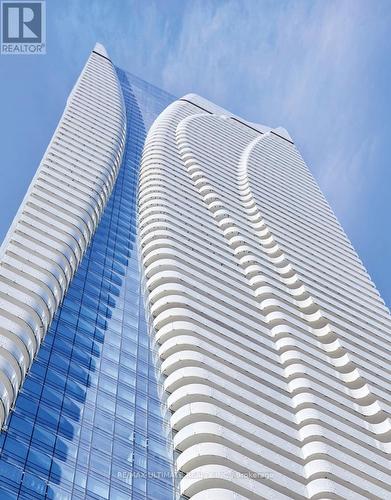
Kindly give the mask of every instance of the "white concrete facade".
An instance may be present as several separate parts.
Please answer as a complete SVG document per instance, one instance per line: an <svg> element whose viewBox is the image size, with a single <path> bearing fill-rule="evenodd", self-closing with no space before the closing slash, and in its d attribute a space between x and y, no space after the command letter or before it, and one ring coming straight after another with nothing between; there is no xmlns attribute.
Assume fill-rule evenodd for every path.
<svg viewBox="0 0 391 500"><path fill-rule="evenodd" d="M122 94L114 68L102 46L97 44L70 95L62 117L24 199L0 250L0 428L2 428L54 315L62 300L95 230L115 182L125 145L126 122Z"/></svg>
<svg viewBox="0 0 391 500"><path fill-rule="evenodd" d="M193 499L384 499L391 498L390 454L391 448L390 393L391 325L389 312L287 132L244 122L197 96L188 95L169 106L158 118L147 136L141 169L139 191L139 235L149 311L167 393L176 450L180 451L176 465L185 475L181 482L181 493Z"/></svg>

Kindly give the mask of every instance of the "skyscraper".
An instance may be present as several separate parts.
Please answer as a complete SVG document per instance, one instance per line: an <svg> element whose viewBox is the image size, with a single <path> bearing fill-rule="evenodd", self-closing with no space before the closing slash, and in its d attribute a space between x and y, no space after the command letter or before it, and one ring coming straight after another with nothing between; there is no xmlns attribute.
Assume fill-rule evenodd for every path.
<svg viewBox="0 0 391 500"><path fill-rule="evenodd" d="M58 126L0 252L0 417L5 429L0 435L0 498L131 498L254 499L389 498L391 494L390 454L390 315L384 303L286 131L250 123L191 93L180 100L113 66L103 47L97 44L73 90Z"/></svg>
<svg viewBox="0 0 391 500"><path fill-rule="evenodd" d="M0 366L1 398L5 417L14 401L23 377L29 372L0 438L0 498L109 498L118 499L173 498L172 457L166 438L168 427L161 411L140 286L136 229L136 202L138 170L146 131L154 119L174 98L112 65L103 47L98 45L90 57L69 98L63 115L2 248L0 270Z"/></svg>
<svg viewBox="0 0 391 500"><path fill-rule="evenodd" d="M150 310L167 393L176 450L181 451L175 464L186 474L181 483L181 492L194 499L263 498L270 499L391 498L390 454L390 314L286 130L265 127L246 122L193 94L173 102L156 120L146 139L140 177L140 243Z"/></svg>

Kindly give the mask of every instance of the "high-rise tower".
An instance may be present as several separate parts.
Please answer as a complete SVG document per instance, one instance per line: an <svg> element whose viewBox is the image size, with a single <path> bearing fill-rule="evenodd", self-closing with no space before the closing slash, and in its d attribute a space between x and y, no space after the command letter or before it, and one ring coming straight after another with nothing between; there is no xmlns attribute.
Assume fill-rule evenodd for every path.
<svg viewBox="0 0 391 500"><path fill-rule="evenodd" d="M103 47L97 44L67 102L65 111L0 251L0 425L0 499L63 498L166 500L182 497L196 500L261 499L387 499L391 497L390 454L391 447L390 404L391 317L363 266L286 131L248 122L191 93L178 99L114 66Z"/></svg>
<svg viewBox="0 0 391 500"><path fill-rule="evenodd" d="M391 322L389 312L286 131L247 123L193 94L172 103L156 120L146 139L140 176L139 199L139 236L151 317L170 409L175 448L180 452L176 467L187 474L181 482L181 492L194 499L258 499L391 498L390 453L391 449L390 388Z"/></svg>
<svg viewBox="0 0 391 500"><path fill-rule="evenodd" d="M98 45L91 55L69 98L63 115L2 248L0 263L0 391L2 424L10 408L14 407L0 436L0 499L5 500L17 498L106 499L173 499L172 453L166 439L168 427L162 414L140 288L138 249L136 241L136 206L138 170L146 133L154 118L175 98L112 65L104 49ZM17 393L25 375L26 379L15 403Z"/></svg>

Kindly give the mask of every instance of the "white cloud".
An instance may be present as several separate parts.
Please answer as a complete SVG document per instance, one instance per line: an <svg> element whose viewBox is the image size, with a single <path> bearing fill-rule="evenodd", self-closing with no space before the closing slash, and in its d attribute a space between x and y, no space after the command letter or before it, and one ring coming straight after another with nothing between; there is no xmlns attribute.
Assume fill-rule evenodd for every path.
<svg viewBox="0 0 391 500"><path fill-rule="evenodd" d="M379 31L385 28L386 22L379 24L379 8L372 2L357 1L283 2L253 1L197 2L187 3L177 43L170 49L163 71L163 86L180 95L193 90L253 121L285 126L291 133L337 212L345 217L360 194L368 166L368 160L373 154L374 142L361 137L366 125L364 121L370 96L367 90L370 76L365 66L374 48L373 31L375 20Z"/></svg>

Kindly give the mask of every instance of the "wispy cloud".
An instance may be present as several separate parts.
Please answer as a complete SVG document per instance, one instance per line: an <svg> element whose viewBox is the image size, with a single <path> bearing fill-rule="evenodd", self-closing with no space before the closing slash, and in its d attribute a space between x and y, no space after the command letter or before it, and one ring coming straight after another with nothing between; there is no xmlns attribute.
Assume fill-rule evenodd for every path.
<svg viewBox="0 0 391 500"><path fill-rule="evenodd" d="M212 99L253 121L285 126L292 134L337 212L345 218L360 194L374 147L372 139L363 140L362 135L367 126L363 118L367 116L370 93L367 88L370 84L370 68L365 68L376 46L376 31L386 33L387 19L381 16L381 2L348 1L308 2L304 1L272 2L258 1L189 2L182 18L182 25L176 44L171 47L163 69L163 85L179 95L192 90Z"/></svg>

